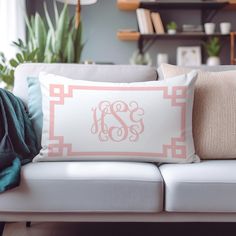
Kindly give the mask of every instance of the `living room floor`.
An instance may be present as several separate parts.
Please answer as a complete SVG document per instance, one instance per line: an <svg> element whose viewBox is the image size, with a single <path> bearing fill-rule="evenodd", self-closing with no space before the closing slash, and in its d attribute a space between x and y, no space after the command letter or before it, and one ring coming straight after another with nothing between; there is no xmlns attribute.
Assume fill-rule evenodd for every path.
<svg viewBox="0 0 236 236"><path fill-rule="evenodd" d="M133 235L138 236L166 236L170 235L193 236L202 236L206 235L223 236L235 235L235 231L236 223L45 223L37 222L32 224L31 228L26 228L24 223L8 223L5 227L3 236L79 236L92 236L96 235L101 236L129 236Z"/></svg>

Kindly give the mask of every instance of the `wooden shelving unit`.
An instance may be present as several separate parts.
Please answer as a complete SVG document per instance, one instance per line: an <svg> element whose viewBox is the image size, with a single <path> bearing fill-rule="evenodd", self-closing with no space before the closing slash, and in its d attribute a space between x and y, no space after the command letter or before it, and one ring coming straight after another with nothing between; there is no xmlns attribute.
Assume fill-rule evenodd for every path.
<svg viewBox="0 0 236 236"><path fill-rule="evenodd" d="M138 8L143 8L148 9L155 12L160 10L164 11L169 10L199 10L201 14L201 20L200 24L204 24L206 22L210 22L217 13L222 10L236 10L236 1L218 1L208 0L199 2L193 1L187 1L182 0L177 2L175 1L172 2L163 0L153 1L126 0L117 0L117 7L121 10L135 10ZM140 52L142 53L146 51L158 40L197 40L206 41L210 37L215 36L219 37L223 39L230 39L230 35L223 35L219 33L216 33L212 35L207 35L204 33L178 33L173 35L165 34L139 34L137 31L135 35L122 34L118 31L117 36L120 40L130 41L130 40L138 42L138 47ZM232 42L232 34L231 37L231 45L233 45ZM235 64L236 62L234 57Z"/></svg>
<svg viewBox="0 0 236 236"><path fill-rule="evenodd" d="M231 60L231 64L234 65L236 64L236 55L235 50L236 32L231 32L230 36L231 46L230 54Z"/></svg>
<svg viewBox="0 0 236 236"><path fill-rule="evenodd" d="M199 39L204 40L210 37L217 37L226 38L230 36L229 34L213 33L215 34L208 35L204 33L182 33L170 34L164 33L166 34L141 34L138 32L130 32L132 33L124 32L118 32L117 35L118 38L123 41L129 41L148 40L175 40L179 39L184 40L190 40Z"/></svg>
<svg viewBox="0 0 236 236"><path fill-rule="evenodd" d="M140 7L140 1L138 0L117 0L117 8L121 10L130 11L136 10L136 9Z"/></svg>
<svg viewBox="0 0 236 236"><path fill-rule="evenodd" d="M143 52L148 51L149 48L158 40L198 40L205 41L210 37L219 37L222 39L229 39L230 35L231 34L226 34L216 33L209 35L208 35L204 33L177 33L173 35L169 34L141 34L138 41L138 47L140 52Z"/></svg>
<svg viewBox="0 0 236 236"><path fill-rule="evenodd" d="M139 40L141 35L140 34L139 32L117 32L117 37L119 40L126 41L137 41Z"/></svg>
<svg viewBox="0 0 236 236"><path fill-rule="evenodd" d="M175 9L182 9L180 10L189 9L199 9L203 10L210 9L221 9L227 6L230 3L227 1L223 2L206 1L198 2L192 1L194 2L187 1L189 2L184 1L174 2L156 1L150 2L143 2L141 1L139 5L139 7L153 10L159 10L168 9L166 10Z"/></svg>
<svg viewBox="0 0 236 236"><path fill-rule="evenodd" d="M204 33L178 33L174 34L144 34L140 35L140 39L147 40L153 39L157 39L160 40L160 39L164 40L169 39L167 40L172 40L181 39L185 40L192 39L190 40L197 39L207 39L207 38L216 36L217 37L229 37L229 34L213 33L215 34L208 35Z"/></svg>
<svg viewBox="0 0 236 236"><path fill-rule="evenodd" d="M182 1L175 3L177 2L166 2L165 0L159 1L148 2L136 0L117 0L117 7L121 10L126 10L131 11L135 10L140 7L152 9L154 8L158 10L163 9L221 9L223 8L227 10L235 10L236 8L236 1L229 1L215 2L211 1L197 2L187 2L182 0Z"/></svg>

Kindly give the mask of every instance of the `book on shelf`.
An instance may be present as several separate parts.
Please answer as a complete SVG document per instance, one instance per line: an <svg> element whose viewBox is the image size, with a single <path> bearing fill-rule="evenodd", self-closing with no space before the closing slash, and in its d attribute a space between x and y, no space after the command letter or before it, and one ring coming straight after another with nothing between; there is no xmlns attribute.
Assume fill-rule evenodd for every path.
<svg viewBox="0 0 236 236"><path fill-rule="evenodd" d="M145 19L147 23L148 30L148 34L153 34L154 32L152 21L151 17L151 13L150 10L145 9L145 13L144 11L145 15Z"/></svg>
<svg viewBox="0 0 236 236"><path fill-rule="evenodd" d="M136 11L137 19L140 33L143 34L153 34L154 32L151 18L151 14L150 10L139 8Z"/></svg>
<svg viewBox="0 0 236 236"><path fill-rule="evenodd" d="M165 32L162 20L161 21L161 17L159 13L157 12L152 12L151 14L151 18L154 26L155 32L158 34L164 34Z"/></svg>
<svg viewBox="0 0 236 236"><path fill-rule="evenodd" d="M184 24L182 26L182 31L185 32L203 32L203 26L201 25Z"/></svg>
<svg viewBox="0 0 236 236"><path fill-rule="evenodd" d="M143 9L138 8L136 11L137 19L138 23L138 27L141 34L145 33L144 21L143 20L142 11Z"/></svg>

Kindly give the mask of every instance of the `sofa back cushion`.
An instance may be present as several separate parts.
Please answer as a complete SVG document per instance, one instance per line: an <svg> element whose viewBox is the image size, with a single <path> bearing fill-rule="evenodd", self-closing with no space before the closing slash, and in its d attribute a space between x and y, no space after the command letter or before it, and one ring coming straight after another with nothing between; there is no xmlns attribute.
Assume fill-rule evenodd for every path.
<svg viewBox="0 0 236 236"><path fill-rule="evenodd" d="M113 82L133 82L152 81L157 79L157 73L156 69L150 67L144 66L117 65L93 65L71 64L61 64L31 63L25 63L27 64L22 64L16 68L15 75L15 82L13 91L15 95L19 97L27 104L28 100L28 94L27 77L38 77L39 73L42 71L68 77L77 80L88 80L92 81Z"/></svg>
<svg viewBox="0 0 236 236"><path fill-rule="evenodd" d="M196 152L201 159L232 159L236 158L236 70L216 72L208 72L199 70L195 88L193 112L193 135ZM166 64L162 64L159 70L166 80L167 79L187 72L191 70L189 69Z"/></svg>
<svg viewBox="0 0 236 236"><path fill-rule="evenodd" d="M177 67L180 73L183 68L185 72L186 70L184 69L191 70L197 70L209 72L220 72L225 71L236 70L236 65L222 65L214 66L200 65L202 66L198 66L184 67L185 66ZM168 68L169 72L167 73L173 73L173 69L174 71L176 70L176 66L170 65L171 64L166 64L164 63L157 69L158 73L158 78L159 80L163 80L164 78L163 72L161 71L165 70L165 72Z"/></svg>

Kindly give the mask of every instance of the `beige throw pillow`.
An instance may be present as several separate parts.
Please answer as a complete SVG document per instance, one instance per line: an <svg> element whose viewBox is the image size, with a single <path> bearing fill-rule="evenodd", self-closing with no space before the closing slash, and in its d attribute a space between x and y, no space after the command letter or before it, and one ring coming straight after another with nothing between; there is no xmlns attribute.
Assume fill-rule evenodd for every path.
<svg viewBox="0 0 236 236"><path fill-rule="evenodd" d="M198 70L198 76L195 87L194 103L193 112L193 135L196 153L198 154L201 159L232 159L236 158L236 71L212 72L206 72ZM164 78L166 79L189 72L192 70L167 64L162 64L159 70Z"/></svg>

